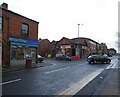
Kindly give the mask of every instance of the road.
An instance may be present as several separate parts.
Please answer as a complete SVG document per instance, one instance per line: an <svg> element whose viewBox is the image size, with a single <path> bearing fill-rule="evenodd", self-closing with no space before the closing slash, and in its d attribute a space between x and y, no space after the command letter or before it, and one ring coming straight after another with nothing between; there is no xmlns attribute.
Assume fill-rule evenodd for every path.
<svg viewBox="0 0 120 97"><path fill-rule="evenodd" d="M112 57L112 62L109 64L88 64L86 60L87 59L83 59L75 61L64 61L52 59L46 59L45 62L53 64L54 65L38 68L32 69L15 72L4 75L2 81L3 79L2 83L0 83L1 86L2 84L2 88L3 94L1 95L69 95L73 94L81 89L95 77L105 70L103 69L116 68L116 58L118 57Z"/></svg>

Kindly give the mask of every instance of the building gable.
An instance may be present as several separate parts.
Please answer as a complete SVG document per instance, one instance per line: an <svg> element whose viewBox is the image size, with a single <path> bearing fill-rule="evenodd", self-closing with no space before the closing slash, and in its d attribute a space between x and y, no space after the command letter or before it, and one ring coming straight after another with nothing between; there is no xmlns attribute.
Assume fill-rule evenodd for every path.
<svg viewBox="0 0 120 97"><path fill-rule="evenodd" d="M60 41L58 41L57 45L67 45L71 44L71 43L68 38L63 37Z"/></svg>

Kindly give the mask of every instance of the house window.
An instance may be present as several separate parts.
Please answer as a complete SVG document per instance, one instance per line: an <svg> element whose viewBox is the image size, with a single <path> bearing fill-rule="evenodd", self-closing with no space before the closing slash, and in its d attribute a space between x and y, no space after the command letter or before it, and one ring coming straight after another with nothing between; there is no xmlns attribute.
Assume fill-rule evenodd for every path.
<svg viewBox="0 0 120 97"><path fill-rule="evenodd" d="M29 26L26 24L22 24L22 34L24 35L28 35L28 30Z"/></svg>
<svg viewBox="0 0 120 97"><path fill-rule="evenodd" d="M2 31L2 17L0 17L0 31Z"/></svg>

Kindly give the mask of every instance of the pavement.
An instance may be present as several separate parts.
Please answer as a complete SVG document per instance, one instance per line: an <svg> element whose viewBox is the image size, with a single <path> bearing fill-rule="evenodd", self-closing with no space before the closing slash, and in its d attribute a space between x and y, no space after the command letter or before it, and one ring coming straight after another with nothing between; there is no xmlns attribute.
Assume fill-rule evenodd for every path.
<svg viewBox="0 0 120 97"><path fill-rule="evenodd" d="M26 64L23 64L13 65L10 67L4 67L2 68L2 72L3 74L6 73L18 71L23 70L36 68L48 66L53 65L53 64L45 62L42 62L38 63L32 63L31 67L26 67Z"/></svg>
<svg viewBox="0 0 120 97"><path fill-rule="evenodd" d="M97 97L95 96L100 97L105 97L103 96L113 97L120 97L120 66L119 68L120 62L118 62L118 68L105 69L103 72L96 77L84 87L72 97L79 97L77 96L82 97L86 97L84 96L89 97L95 97L93 96Z"/></svg>
<svg viewBox="0 0 120 97"><path fill-rule="evenodd" d="M52 65L54 64L50 63L46 62L46 61L45 62L43 61L44 62L32 63L31 68L26 68L26 64L23 64L23 62L19 62L19 64L15 65L13 64L9 67L2 67L2 72L3 74L6 73L18 71L23 70L35 68L43 67ZM80 60L84 60L86 59L82 59ZM46 60L46 59L48 58L44 59ZM53 59L54 61L54 58Z"/></svg>

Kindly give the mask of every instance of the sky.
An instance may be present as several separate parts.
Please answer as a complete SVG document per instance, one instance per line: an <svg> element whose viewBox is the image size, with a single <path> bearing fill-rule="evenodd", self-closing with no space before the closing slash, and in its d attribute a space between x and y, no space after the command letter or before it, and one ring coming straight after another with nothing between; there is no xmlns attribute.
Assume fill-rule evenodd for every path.
<svg viewBox="0 0 120 97"><path fill-rule="evenodd" d="M107 44L108 48L114 48L117 50L118 50L117 45L118 37L117 39L118 25L118 4L119 0L0 0L0 4L2 4L4 2L8 4L8 9L24 16L39 22L38 37L39 38L46 39L46 38L50 40L51 41L53 40L58 41L63 37L71 38L75 38L78 37L78 24L80 24L79 29L79 35L80 37L84 37L92 39L100 43L102 43L102 42Z"/></svg>

